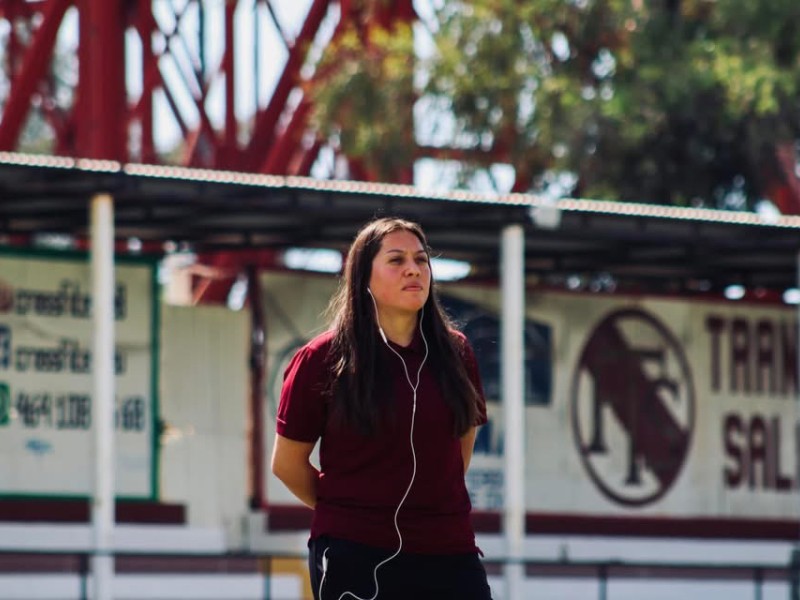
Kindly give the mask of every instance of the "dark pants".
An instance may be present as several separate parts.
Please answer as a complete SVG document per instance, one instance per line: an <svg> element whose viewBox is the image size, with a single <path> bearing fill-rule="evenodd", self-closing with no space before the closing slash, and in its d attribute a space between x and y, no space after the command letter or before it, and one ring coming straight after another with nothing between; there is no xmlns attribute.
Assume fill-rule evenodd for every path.
<svg viewBox="0 0 800 600"><path fill-rule="evenodd" d="M485 570L477 554L429 555L401 553L377 570L378 600L492 600ZM326 536L322 536L309 542L309 562L310 578L315 600L339 600L343 592L349 592L366 600L375 597L374 569L377 564L392 555L390 551ZM327 569L323 577L323 553L327 558ZM342 600L356 600L352 594L346 594Z"/></svg>

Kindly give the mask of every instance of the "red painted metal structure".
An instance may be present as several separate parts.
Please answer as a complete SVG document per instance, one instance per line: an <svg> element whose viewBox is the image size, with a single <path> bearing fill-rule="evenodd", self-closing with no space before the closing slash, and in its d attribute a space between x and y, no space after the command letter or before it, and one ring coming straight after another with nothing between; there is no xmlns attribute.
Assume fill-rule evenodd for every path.
<svg viewBox="0 0 800 600"><path fill-rule="evenodd" d="M225 0L221 11L222 25L218 32L207 26L208 3L198 0L0 0L0 57L6 77L7 95L0 76L0 152L24 149L23 134L33 115L46 123L52 132L52 147L44 150L57 155L153 164L168 163L186 166L289 175L309 175L327 141L316 136L309 122L313 102L305 91L314 78L314 68L307 69L311 48L322 40L326 21L334 21L332 40L349 24L362 29L413 21L416 17L411 1L308 0L307 13L294 38L280 22L277 0ZM254 29L252 64L269 63L269 70L278 74L267 100L256 103L249 115L236 115L244 92L237 86L236 23L259 23L272 25ZM243 265L272 265L273 258L263 251L244 254L219 253L200 257L200 262L213 268L195 277L194 302L223 303ZM772 199L783 214L800 214L800 180L795 174L796 156L793 144L774 148L774 161L763 172ZM157 148L156 134L165 118L171 119L180 133L178 150L166 155L164 148ZM348 160L350 177L369 181L377 178L358 161ZM262 37L272 34L284 46L280 55L262 51ZM212 37L223 34L216 63L210 66L206 50ZM72 48L58 47L57 37L69 28L79 32ZM73 81L62 81L70 63L64 54L78 57ZM396 174L396 183L412 183L410 169ZM497 162L505 161L502 139L492 153ZM524 191L528 180L520 173L512 191ZM437 156L441 149L417 148L417 155ZM214 88L222 89L222 105L212 100ZM262 87L257 69L254 85ZM450 150L447 156L457 159L458 151ZM126 37L136 39L136 44L126 44Z"/></svg>
<svg viewBox="0 0 800 600"><path fill-rule="evenodd" d="M37 114L52 130L52 147L44 150L58 155L148 163L176 163L187 166L289 175L309 175L327 141L317 137L309 122L313 105L307 90L315 75L311 59L325 53L309 51L335 38L347 25L362 29L412 21L416 18L412 0L306 0L305 18L294 37L281 22L279 0L224 0L224 4L195 0L0 0L0 45L8 93L3 96L3 81L0 77L0 151L19 150L30 115ZM771 196L783 214L800 214L800 181L795 174L796 157L793 145L775 148L773 162L765 171ZM267 64L270 72L278 74L273 86L263 84L257 66L254 77L258 97L269 94L244 115L236 114L246 92L236 85L242 52L252 52L251 64ZM157 146L157 133L169 118L180 133L179 146L168 154ZM74 49L57 48L57 37L71 14L79 32ZM350 178L371 181L377 177L358 162L337 154L337 148L329 148L340 159L348 162ZM248 24L253 24L254 48L243 50L234 43ZM78 57L74 81L64 82L65 52ZM278 52L261 50L266 37L284 47ZM211 65L206 55L212 41L222 48ZM411 183L411 169L394 174L396 183ZM519 173L513 191L525 191L529 178ZM216 29L207 23L214 5L222 22ZM441 149L419 147L417 156L439 156ZM503 141L492 151L494 162L504 162ZM214 301L221 300L213 284L203 297Z"/></svg>
<svg viewBox="0 0 800 600"><path fill-rule="evenodd" d="M216 65L207 65L206 50L216 32L206 25L208 7L200 0L156 3L148 0L0 0L0 36L5 33L5 52L1 53L9 89L0 120L0 151L20 150L22 134L32 111L37 112L53 132L53 153L58 155L149 163L177 162L185 166L292 175L308 175L324 143L309 130L311 102L300 84L314 76L301 74L326 19L338 19L333 36L347 23L366 28L373 22L386 26L415 18L411 0L387 3L375 2L368 15L359 1L310 0L307 15L294 39L284 30L277 13L278 3L273 0L227 0L224 4L222 51ZM286 49L278 56L263 54L260 43L255 43L251 63L267 62L279 75L266 103L255 107L252 113L239 117L235 111L244 92L237 88L236 23L256 23L266 12L270 26L254 32L254 36L276 35ZM52 65L58 59L57 38L70 13L77 13L77 77L73 86L64 86ZM180 157L165 158L156 147L157 116L153 106L160 95L168 112L183 136ZM213 86L223 85L222 123L215 126L210 104ZM126 84L126 72L134 60L138 66L135 85ZM134 36L138 43L126 46L126 36ZM371 174L353 169L368 178ZM191 98L189 105L179 99Z"/></svg>
<svg viewBox="0 0 800 600"><path fill-rule="evenodd" d="M37 118L51 129L52 147L43 150L57 155L153 164L169 163L184 166L288 175L309 175L325 143L309 126L312 104L303 84L315 77L304 73L313 45L319 42L325 21L335 20L333 40L346 24L367 29L375 23L385 27L415 19L411 0L366 3L349 0L310 0L302 25L293 39L281 23L276 0L225 0L223 12L221 51L215 64L209 66L206 51L217 31L207 26L209 3L198 0L155 2L147 0L0 0L0 45L5 41L5 52L0 52L9 91L4 99L0 85L0 151L24 150L24 127ZM237 24L258 22L253 31L252 65L267 64L270 72L279 73L267 101L254 106L251 114L236 115L244 93L237 84ZM196 277L195 302L225 302L237 271L233 268L265 259L220 253L199 258L221 274L212 278ZM172 152L157 147L157 129L169 118L181 134ZM349 161L351 177L370 181L377 178L355 161ZM58 36L68 29L80 31L72 48L57 45ZM263 52L264 38L271 34L283 45L283 52ZM63 82L63 72L70 70L64 54L77 56L77 68L70 83ZM211 98L214 87L223 89L222 107ZM411 170L398 174L397 182L410 183ZM255 86L264 87L256 71ZM126 44L126 36L137 42Z"/></svg>
<svg viewBox="0 0 800 600"><path fill-rule="evenodd" d="M347 25L362 29L413 21L416 17L411 0L308 0L302 25L293 37L281 22L278 0L225 0L223 4L189 0L0 0L0 151L25 150L24 130L37 119L51 129L52 147L34 149L58 155L154 164L166 163L197 167L289 175L310 175L326 143L309 124L313 104L306 89L316 76L308 61L325 53L309 51L334 39ZM198 276L194 294L195 302L223 302L243 265L270 263L270 257L261 252L247 255L224 253L199 257L202 264L211 266L214 277ZM783 214L800 214L800 179L795 175L796 153L792 143L774 148L773 159L762 171L770 196ZM238 115L236 108L244 103L242 87L236 85L242 49L234 43L244 24L254 24L251 64L264 64L277 76L272 86L262 84L259 68L254 69L257 99L262 87L270 87L267 99L256 101L248 114ZM157 144L157 134L167 118L179 132L178 146L169 154ZM348 162L351 179L373 180L377 177L357 161L338 155L338 149L328 146L333 155ZM58 36L71 29L79 32L71 47L57 44ZM222 25L215 30L206 23L215 4ZM221 49L211 65L206 52L215 37ZM395 174L395 183L412 183L411 168ZM266 36L284 47L279 52L262 50ZM505 162L502 139L492 153L495 162ZM519 173L513 191L526 191L528 178ZM416 155L438 156L443 150L419 147ZM458 150L448 150L447 157L458 158Z"/></svg>

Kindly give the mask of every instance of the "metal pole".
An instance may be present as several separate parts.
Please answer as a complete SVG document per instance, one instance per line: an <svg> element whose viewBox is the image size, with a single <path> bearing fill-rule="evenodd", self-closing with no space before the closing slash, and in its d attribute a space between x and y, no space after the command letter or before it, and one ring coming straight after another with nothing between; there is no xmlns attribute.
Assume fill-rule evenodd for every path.
<svg viewBox="0 0 800 600"><path fill-rule="evenodd" d="M599 569L599 591L598 589L599 596L599 600L607 600L607 594L608 572L606 565L601 565Z"/></svg>
<svg viewBox="0 0 800 600"><path fill-rule="evenodd" d="M762 600L763 596L763 582L764 576L763 569L757 568L754 573L755 587L755 600Z"/></svg>
<svg viewBox="0 0 800 600"><path fill-rule="evenodd" d="M130 3L123 0L85 0L79 4L78 85L74 115L81 126L77 128L77 155L89 158L125 161L128 155L127 104L125 61L125 26L126 12Z"/></svg>
<svg viewBox="0 0 800 600"><path fill-rule="evenodd" d="M81 600L88 600L89 597L88 592L89 562L89 557L85 554L81 554L79 558L80 588L79 599Z"/></svg>
<svg viewBox="0 0 800 600"><path fill-rule="evenodd" d="M504 531L508 561L504 566L507 600L522 600L524 596L524 580L523 549L525 533L525 455L524 432L525 427L524 392L524 310L525 304L524 281L524 231L522 225L516 224L505 227L502 232L501 260L502 324L501 328L502 398L505 436L504 449L504 498L505 508Z"/></svg>
<svg viewBox="0 0 800 600"><path fill-rule="evenodd" d="M264 419L266 369L266 323L260 285L258 267L250 264L247 268L248 288L247 292L249 299L251 317L250 360L250 417L251 421L249 434L251 475L250 508L257 510L264 508L266 495L264 482L265 466L265 442Z"/></svg>
<svg viewBox="0 0 800 600"><path fill-rule="evenodd" d="M800 360L800 351L796 355L795 393L796 397L795 408L795 479L800 478ZM790 555L790 583L789 596L790 600L800 600L800 540L799 538ZM796 344L800 341L800 303L798 303L796 313L797 322L795 326ZM800 250L796 255L796 286L800 291ZM800 520L800 506L796 506L797 511L796 516ZM796 532L800 538L800 531Z"/></svg>
<svg viewBox="0 0 800 600"><path fill-rule="evenodd" d="M608 597L608 566L604 564L601 564L597 571L597 581L598 585L597 592L597 596L598 600L606 600Z"/></svg>
<svg viewBox="0 0 800 600"><path fill-rule="evenodd" d="M95 476L92 515L94 550L92 565L94 580L94 600L112 600L113 568L112 543L114 528L114 405L114 265L113 200L109 194L98 194L91 199L91 265L94 337L93 342L93 419L95 430Z"/></svg>

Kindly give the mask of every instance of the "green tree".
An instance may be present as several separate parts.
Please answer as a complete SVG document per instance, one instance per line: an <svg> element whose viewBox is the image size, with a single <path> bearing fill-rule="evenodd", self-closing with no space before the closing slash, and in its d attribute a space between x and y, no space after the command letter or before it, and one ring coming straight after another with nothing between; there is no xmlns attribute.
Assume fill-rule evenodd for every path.
<svg viewBox="0 0 800 600"><path fill-rule="evenodd" d="M427 75L416 91L420 101L439 108L454 124L450 144L459 148L466 164L477 170L499 160L514 166L517 190L546 191L558 173L571 174L575 185L570 195L605 199L744 208L773 193L788 171L777 157L793 149L800 133L800 2L793 0L472 0L465 3L451 0L440 4L428 23L436 50L416 67ZM335 123L339 131L369 127L370 123L388 123L398 107L391 103L373 104L383 114L353 111ZM350 61L330 62L339 74L366 71L367 55L351 51ZM396 89L398 73L384 72L369 83L377 89ZM380 155L383 139L378 135L359 151L364 155ZM407 83L415 67L409 62L399 63L402 81ZM343 76L337 83L344 89L352 79ZM336 84L327 90L329 98L336 95Z"/></svg>
<svg viewBox="0 0 800 600"><path fill-rule="evenodd" d="M412 108L415 99L413 82L414 64L414 48L411 28L406 24L397 24L390 31L381 27L362 28L352 24L332 40L309 87L314 107L312 118L325 138L334 140L336 146L347 156L357 161L372 175L383 180L397 180L413 161L414 148Z"/></svg>

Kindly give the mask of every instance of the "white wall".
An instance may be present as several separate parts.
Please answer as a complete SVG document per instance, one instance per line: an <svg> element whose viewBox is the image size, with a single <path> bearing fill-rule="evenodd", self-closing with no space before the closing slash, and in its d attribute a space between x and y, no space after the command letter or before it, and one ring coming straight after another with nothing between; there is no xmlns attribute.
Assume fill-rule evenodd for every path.
<svg viewBox="0 0 800 600"><path fill-rule="evenodd" d="M164 306L162 314L162 331L160 365L161 385L160 396L161 416L168 428L162 439L161 474L161 501L186 504L188 526L237 529L247 511L248 438L247 433L249 390L248 354L249 334L249 314L245 311L234 312L222 307L206 306L184 307Z"/></svg>

